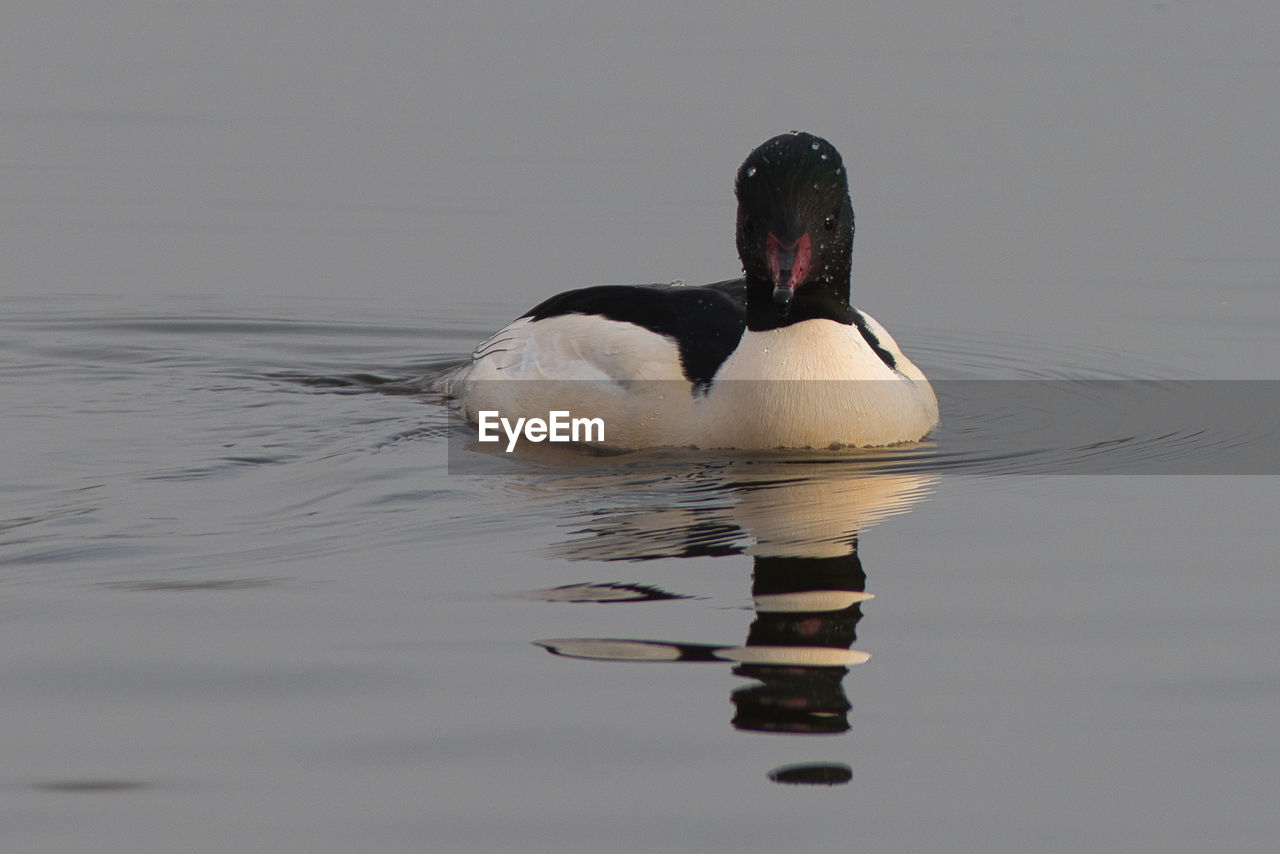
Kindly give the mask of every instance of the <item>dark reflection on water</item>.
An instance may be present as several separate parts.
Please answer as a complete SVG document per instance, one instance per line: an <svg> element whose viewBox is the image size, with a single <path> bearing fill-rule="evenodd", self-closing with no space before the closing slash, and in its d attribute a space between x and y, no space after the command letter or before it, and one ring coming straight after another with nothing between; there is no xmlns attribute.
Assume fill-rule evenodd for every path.
<svg viewBox="0 0 1280 854"><path fill-rule="evenodd" d="M515 597L548 602L594 603L619 603L681 599L693 597L664 590L653 585L632 583L608 582L610 583L585 583L565 585L549 589L532 591L514 595Z"/></svg>
<svg viewBox="0 0 1280 854"><path fill-rule="evenodd" d="M575 529L571 539L554 548L554 553L572 560L644 561L653 559L716 556L750 557L753 618L745 642L720 645L656 639L608 637L543 639L535 643L562 657L615 662L731 663L733 674L751 681L731 691L732 727L743 732L795 736L838 735L849 731L851 704L843 683L851 668L870 659L870 654L853 648L864 602L872 598L858 551L861 533L888 515L904 512L929 492L933 481L928 477L860 472L850 467L808 467L778 465L756 467L748 480L732 467L707 477L700 505L660 509L655 514L597 509L592 523ZM839 784L849 779L821 764L821 771L795 770L769 776L776 782ZM565 591L600 585L574 585L535 592L532 597L557 601L598 601L564 595ZM719 492L705 494L714 482Z"/></svg>
<svg viewBox="0 0 1280 854"><path fill-rule="evenodd" d="M851 706L843 690L842 680L848 667L832 664L804 666L811 653L821 659L831 659L833 650L850 649L849 666L862 658L851 649L856 633L866 581L854 544L849 555L831 558L755 557L752 591L757 613L746 642L747 649L769 649L773 654L753 663L743 663L734 669L735 675L758 680L760 684L737 689L731 695L736 711L733 723L737 729L768 733L837 734L849 729L847 715Z"/></svg>
<svg viewBox="0 0 1280 854"><path fill-rule="evenodd" d="M847 714L851 707L841 684L850 667L868 660L868 653L852 649L863 601L873 597L865 592L866 579L854 545L848 555L820 558L755 556L752 591L756 614L744 645L724 646L643 639L601 638L551 639L536 642L554 654L572 658L626 662L736 662L733 673L757 683L733 690L731 700L736 710L732 725L737 729L762 733L807 734L837 734L849 730Z"/></svg>
<svg viewBox="0 0 1280 854"><path fill-rule="evenodd" d="M853 775L852 769L841 763L801 763L777 768L769 772L768 777L776 783L795 785L841 785L849 782Z"/></svg>

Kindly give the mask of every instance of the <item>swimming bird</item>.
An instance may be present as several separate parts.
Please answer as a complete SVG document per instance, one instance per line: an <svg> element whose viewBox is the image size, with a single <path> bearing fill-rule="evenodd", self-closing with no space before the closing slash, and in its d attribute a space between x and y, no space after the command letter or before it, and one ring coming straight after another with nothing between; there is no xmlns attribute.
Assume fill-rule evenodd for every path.
<svg viewBox="0 0 1280 854"><path fill-rule="evenodd" d="M478 346L470 359L437 377L432 388L454 398L473 423L487 410L505 417L545 417L552 409L603 420L604 445L621 448L669 446L746 449L889 445L920 440L938 424L937 399L927 379L878 322L849 303L854 217L843 160L832 144L813 134L793 132L774 137L753 150L738 169L736 241L743 277L707 285L600 285L563 292L540 303Z"/></svg>

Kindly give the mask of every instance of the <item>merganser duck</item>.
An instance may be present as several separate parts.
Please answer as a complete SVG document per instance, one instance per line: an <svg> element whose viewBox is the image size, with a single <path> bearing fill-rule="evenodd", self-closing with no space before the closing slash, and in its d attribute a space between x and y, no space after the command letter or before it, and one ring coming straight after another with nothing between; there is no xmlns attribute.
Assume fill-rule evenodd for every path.
<svg viewBox="0 0 1280 854"><path fill-rule="evenodd" d="M938 405L931 385L880 324L849 303L854 218L842 157L828 141L807 133L793 132L772 138L751 152L737 172L735 190L738 201L736 240L744 277L708 285L602 285L564 292L541 303L479 345L471 359L436 378L433 388L458 399L467 418L475 423L486 409L510 418L544 416L554 409L604 421L604 445L628 449L664 446L748 449L889 445L920 440L938 424Z"/></svg>

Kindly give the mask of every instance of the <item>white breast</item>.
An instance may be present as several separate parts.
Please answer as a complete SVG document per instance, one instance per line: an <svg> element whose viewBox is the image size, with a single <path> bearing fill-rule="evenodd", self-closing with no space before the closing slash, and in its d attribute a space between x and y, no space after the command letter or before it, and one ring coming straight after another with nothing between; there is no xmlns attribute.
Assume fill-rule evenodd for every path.
<svg viewBox="0 0 1280 854"><path fill-rule="evenodd" d="M774 330L745 333L742 342L718 372L707 399L700 408L694 440L699 446L747 448L802 447L826 448L835 445L875 446L920 440L938 423L937 400L924 374L902 354L895 341L875 321L868 320L882 347L894 356L898 369L890 369L854 327L825 320L810 320Z"/></svg>

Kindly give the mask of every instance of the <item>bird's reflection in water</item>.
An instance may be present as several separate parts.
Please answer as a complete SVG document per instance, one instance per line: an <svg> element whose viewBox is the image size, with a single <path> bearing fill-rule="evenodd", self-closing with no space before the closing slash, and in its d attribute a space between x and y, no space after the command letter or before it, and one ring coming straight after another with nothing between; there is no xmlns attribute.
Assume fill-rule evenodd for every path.
<svg viewBox="0 0 1280 854"><path fill-rule="evenodd" d="M850 466L790 466L752 470L750 480L724 480L711 494L724 502L701 500L695 505L649 513L596 511L594 523L557 551L569 559L622 561L715 554L749 555L753 562L752 596L755 615L744 644L715 645L637 638L567 638L536 641L550 652L564 657L625 662L728 662L734 674L752 681L732 691L733 726L742 731L799 735L836 734L848 731L851 705L844 688L844 676L870 654L853 648L864 602L871 598L858 552L859 536L883 517L906 511L929 492L935 478L927 475L865 474ZM537 598L561 601L639 601L679 596L640 584L579 584L526 594ZM769 776L778 783L836 785L849 781L852 772L843 764L822 762L774 769Z"/></svg>
<svg viewBox="0 0 1280 854"><path fill-rule="evenodd" d="M807 734L846 732L851 705L843 691L843 678L849 666L863 662L870 656L852 649L865 594L865 579L854 543L848 555L829 558L755 557L753 588L756 616L750 628L745 645L748 650L764 651L733 668L735 675L756 679L758 683L739 688L731 694L736 709L734 727L750 731Z"/></svg>

